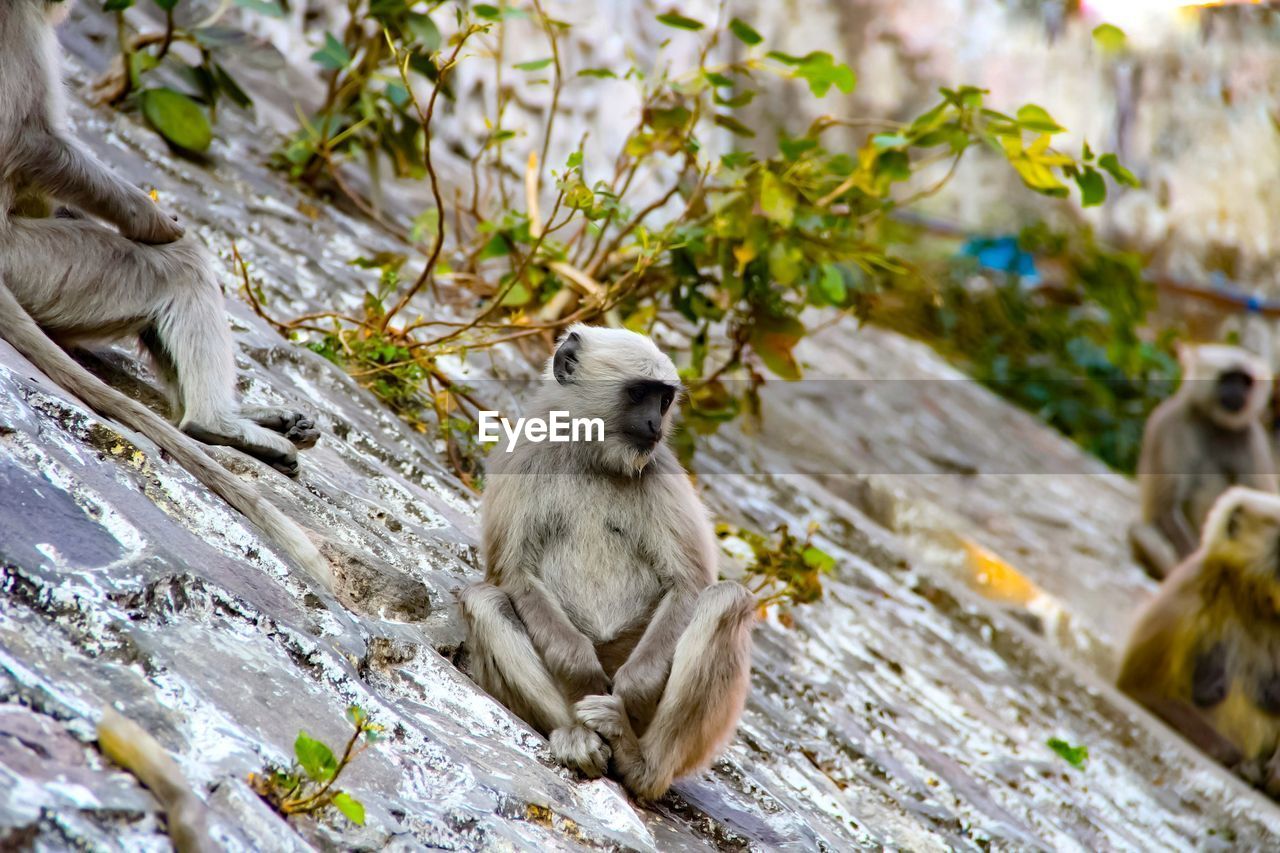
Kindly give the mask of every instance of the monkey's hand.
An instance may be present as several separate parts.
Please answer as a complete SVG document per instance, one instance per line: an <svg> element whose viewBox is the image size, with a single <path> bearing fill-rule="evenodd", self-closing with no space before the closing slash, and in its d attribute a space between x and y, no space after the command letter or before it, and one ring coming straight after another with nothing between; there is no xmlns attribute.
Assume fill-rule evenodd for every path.
<svg viewBox="0 0 1280 853"><path fill-rule="evenodd" d="M630 717L645 724L652 719L666 686L670 669L670 660L650 657L638 659L634 657L621 666L615 675L612 693L622 700Z"/></svg>
<svg viewBox="0 0 1280 853"><path fill-rule="evenodd" d="M162 244L171 243L181 238L186 231L175 217L164 212L142 191L138 190L137 196L131 199L130 207L116 222L123 236L133 241L148 244Z"/></svg>

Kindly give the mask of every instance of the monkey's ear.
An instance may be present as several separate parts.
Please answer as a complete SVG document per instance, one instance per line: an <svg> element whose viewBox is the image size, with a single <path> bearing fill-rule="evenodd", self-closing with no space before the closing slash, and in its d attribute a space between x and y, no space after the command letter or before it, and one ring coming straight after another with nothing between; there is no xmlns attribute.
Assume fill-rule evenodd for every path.
<svg viewBox="0 0 1280 853"><path fill-rule="evenodd" d="M581 337L575 332L569 334L556 351L553 361L553 375L559 384L566 385L570 383L579 365L579 351L581 347Z"/></svg>

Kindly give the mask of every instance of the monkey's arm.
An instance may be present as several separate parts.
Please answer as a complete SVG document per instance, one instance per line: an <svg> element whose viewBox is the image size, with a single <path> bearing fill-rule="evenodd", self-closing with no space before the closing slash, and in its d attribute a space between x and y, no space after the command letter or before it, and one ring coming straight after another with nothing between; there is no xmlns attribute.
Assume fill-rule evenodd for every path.
<svg viewBox="0 0 1280 853"><path fill-rule="evenodd" d="M75 141L56 131L48 130L29 134L23 138L22 171L52 195L116 225L125 237L143 243L168 243L179 239L184 233L183 228L157 206L145 192L117 176L80 148Z"/></svg>
<svg viewBox="0 0 1280 853"><path fill-rule="evenodd" d="M679 582L661 600L640 640L626 661L615 674L613 693L623 699L629 713L635 718L646 721L651 718L660 700L669 675L676 645L690 623L700 590L689 582Z"/></svg>
<svg viewBox="0 0 1280 853"><path fill-rule="evenodd" d="M516 611L525 626L533 645L552 674L559 679L571 703L587 695L602 694L609 690L609 680L601 665L592 641L576 628L560 606L540 582L526 574L518 580L501 584L510 596Z"/></svg>

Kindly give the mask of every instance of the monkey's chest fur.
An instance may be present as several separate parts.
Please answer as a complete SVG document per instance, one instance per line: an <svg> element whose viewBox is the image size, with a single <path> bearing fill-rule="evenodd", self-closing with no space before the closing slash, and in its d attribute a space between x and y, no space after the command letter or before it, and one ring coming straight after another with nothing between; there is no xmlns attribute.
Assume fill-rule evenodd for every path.
<svg viewBox="0 0 1280 853"><path fill-rule="evenodd" d="M669 514L649 485L642 481L614 481L607 478L585 478L578 481L571 496L562 496L554 516L548 515L538 526L543 532L537 574L579 631L599 645L633 636L635 642L671 583L676 534L665 521Z"/></svg>

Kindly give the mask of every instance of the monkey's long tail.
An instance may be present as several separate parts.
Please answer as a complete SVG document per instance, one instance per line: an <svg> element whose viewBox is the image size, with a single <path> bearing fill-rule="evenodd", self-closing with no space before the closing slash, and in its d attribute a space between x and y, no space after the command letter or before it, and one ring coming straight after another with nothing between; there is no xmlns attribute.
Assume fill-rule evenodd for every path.
<svg viewBox="0 0 1280 853"><path fill-rule="evenodd" d="M333 591L333 577L330 565L301 527L214 460L199 444L150 410L93 376L50 339L0 279L0 336L64 389L78 397L99 414L116 420L146 436L204 484L247 518L329 591Z"/></svg>

